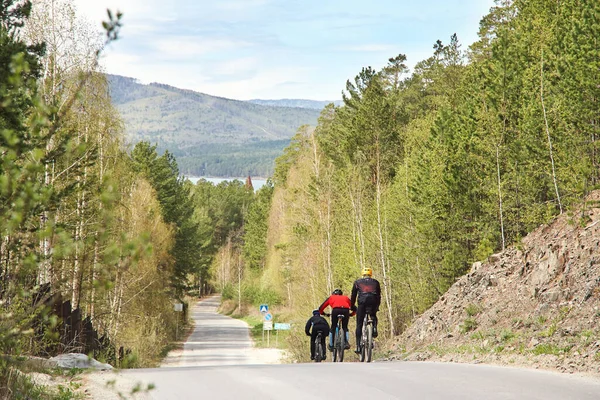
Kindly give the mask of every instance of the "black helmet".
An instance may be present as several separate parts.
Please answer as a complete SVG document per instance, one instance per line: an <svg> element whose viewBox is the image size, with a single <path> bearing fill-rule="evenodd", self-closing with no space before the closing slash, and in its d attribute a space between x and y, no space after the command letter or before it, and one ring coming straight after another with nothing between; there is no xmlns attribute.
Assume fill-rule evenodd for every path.
<svg viewBox="0 0 600 400"><path fill-rule="evenodd" d="M332 294L335 295L342 295L343 293L341 289L335 289Z"/></svg>
<svg viewBox="0 0 600 400"><path fill-rule="evenodd" d="M312 311L313 316L320 315L320 311L317 309L316 309Z"/></svg>

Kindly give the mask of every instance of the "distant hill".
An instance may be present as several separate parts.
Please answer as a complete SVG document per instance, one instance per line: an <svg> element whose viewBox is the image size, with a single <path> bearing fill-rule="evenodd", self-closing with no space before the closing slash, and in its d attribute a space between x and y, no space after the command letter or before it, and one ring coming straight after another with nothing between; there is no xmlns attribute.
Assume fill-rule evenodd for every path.
<svg viewBox="0 0 600 400"><path fill-rule="evenodd" d="M321 101L301 99L289 99L271 100L257 99L253 99L248 101L255 104L273 106L286 107L315 109L322 110L327 104L333 103L338 106L342 104L342 100L330 101Z"/></svg>
<svg viewBox="0 0 600 400"><path fill-rule="evenodd" d="M306 124L316 125L320 110L314 108L286 107L260 104L217 97L158 83L142 84L135 79L116 75L107 75L112 101L123 117L128 140L133 143L144 140L157 144L161 152L167 149L175 155L181 172L187 175L202 176L236 177L249 175L256 176L271 176L273 169L273 160L279 156L299 127Z"/></svg>

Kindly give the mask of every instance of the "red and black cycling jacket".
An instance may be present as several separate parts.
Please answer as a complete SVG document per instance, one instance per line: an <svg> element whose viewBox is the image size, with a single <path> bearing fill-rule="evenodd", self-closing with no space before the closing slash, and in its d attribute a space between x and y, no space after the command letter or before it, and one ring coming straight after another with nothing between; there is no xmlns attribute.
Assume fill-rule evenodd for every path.
<svg viewBox="0 0 600 400"><path fill-rule="evenodd" d="M344 295L332 295L327 298L319 308L319 313L323 314L326 307L329 306L333 309L336 308L341 308L350 309L351 307L350 299Z"/></svg>
<svg viewBox="0 0 600 400"><path fill-rule="evenodd" d="M352 290L352 295L351 304L355 304L356 300L361 304L367 302L371 302L375 304L373 305L379 306L381 299L381 292L380 283L375 279L368 277L357 279L354 283Z"/></svg>

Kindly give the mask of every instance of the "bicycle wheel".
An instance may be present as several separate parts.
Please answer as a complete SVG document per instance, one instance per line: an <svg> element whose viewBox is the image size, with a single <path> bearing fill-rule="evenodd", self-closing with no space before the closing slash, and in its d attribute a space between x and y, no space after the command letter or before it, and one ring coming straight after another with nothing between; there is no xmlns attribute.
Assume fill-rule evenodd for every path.
<svg viewBox="0 0 600 400"><path fill-rule="evenodd" d="M320 362L322 361L323 357L323 350L321 342L321 338L319 335L316 339L315 346L315 362L319 363Z"/></svg>
<svg viewBox="0 0 600 400"><path fill-rule="evenodd" d="M368 321L366 315L365 318L363 322L362 330L362 334L360 340L360 346L359 361L364 363L366 356L365 352L366 350L367 336L366 331L367 333L367 329Z"/></svg>
<svg viewBox="0 0 600 400"><path fill-rule="evenodd" d="M365 348L366 356L366 362L370 362L372 361L373 339L373 327L372 323L369 323L367 327Z"/></svg>
<svg viewBox="0 0 600 400"><path fill-rule="evenodd" d="M332 358L333 362L337 362L338 360L338 356L337 341L338 332L337 334L337 327L336 330L334 334L333 348L332 352L333 356Z"/></svg>
<svg viewBox="0 0 600 400"><path fill-rule="evenodd" d="M345 345L343 329L342 332L338 331L336 337L336 344L338 356L338 362L343 362L344 357Z"/></svg>

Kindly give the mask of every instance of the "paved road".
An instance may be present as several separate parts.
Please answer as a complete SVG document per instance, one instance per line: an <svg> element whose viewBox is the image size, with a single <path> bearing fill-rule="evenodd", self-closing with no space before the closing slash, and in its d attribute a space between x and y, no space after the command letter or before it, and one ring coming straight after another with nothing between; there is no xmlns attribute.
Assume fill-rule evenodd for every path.
<svg viewBox="0 0 600 400"><path fill-rule="evenodd" d="M451 400L538 400L600 400L600 381L540 371L477 365L418 362L344 363L261 365L261 359L253 356L247 329L243 323L215 313L218 299L214 298L199 304L193 312L197 327L180 355L169 359L161 368L121 371L121 377L130 382L152 383L157 387L149 393L150 399L163 400L167 399L178 400L203 398L218 399L284 399L339 398Z"/></svg>
<svg viewBox="0 0 600 400"><path fill-rule="evenodd" d="M546 372L477 365L418 362L388 362L367 364L352 363L336 364L332 363L310 364L262 365L158 369L130 372L132 378L156 384L156 389L150 392L152 399L171 399L175 400L199 398L224 399L284 399L289 400L317 398L379 399L502 400L512 399L519 400L600 400L600 382Z"/></svg>
<svg viewBox="0 0 600 400"><path fill-rule="evenodd" d="M221 366L225 365L260 364L277 361L280 353L275 349L271 350L267 349L261 350L253 349L247 324L243 321L231 318L217 313L217 309L220 303L220 296L215 296L199 302L191 309L191 316L195 322L195 328L185 344L183 350L171 352L163 362L162 367Z"/></svg>

